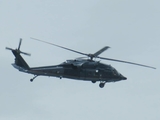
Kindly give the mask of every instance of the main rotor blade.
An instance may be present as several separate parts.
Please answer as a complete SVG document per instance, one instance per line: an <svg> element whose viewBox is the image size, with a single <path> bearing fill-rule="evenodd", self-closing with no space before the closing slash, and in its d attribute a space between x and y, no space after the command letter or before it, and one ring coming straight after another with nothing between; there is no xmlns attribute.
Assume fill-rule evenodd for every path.
<svg viewBox="0 0 160 120"><path fill-rule="evenodd" d="M18 49L19 51L21 46L22 41L21 37L20 39Z"/></svg>
<svg viewBox="0 0 160 120"><path fill-rule="evenodd" d="M55 46L68 50L76 53L88 56L89 55L78 51L76 51L71 49L61 46L48 42L38 39L35 38L31 38L31 39L39 41L45 43Z"/></svg>
<svg viewBox="0 0 160 120"><path fill-rule="evenodd" d="M106 60L119 62L124 63L136 65L149 68L156 69L155 67L144 65L136 63L125 61L114 59L101 57L96 57L98 58Z"/></svg>
<svg viewBox="0 0 160 120"><path fill-rule="evenodd" d="M104 47L92 55L94 55L94 57L96 57L111 47L108 46L106 46Z"/></svg>

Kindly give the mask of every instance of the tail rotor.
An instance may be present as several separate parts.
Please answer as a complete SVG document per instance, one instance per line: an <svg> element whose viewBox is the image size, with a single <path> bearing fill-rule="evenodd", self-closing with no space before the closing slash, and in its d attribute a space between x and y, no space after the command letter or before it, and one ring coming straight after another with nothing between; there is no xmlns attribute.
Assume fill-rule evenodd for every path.
<svg viewBox="0 0 160 120"><path fill-rule="evenodd" d="M8 50L14 51L20 54L25 54L23 55L31 56L31 54L30 53L22 52L20 49L22 42L22 38L20 38L19 45L18 45L18 49L16 48L17 49L13 49L8 47L5 48Z"/></svg>

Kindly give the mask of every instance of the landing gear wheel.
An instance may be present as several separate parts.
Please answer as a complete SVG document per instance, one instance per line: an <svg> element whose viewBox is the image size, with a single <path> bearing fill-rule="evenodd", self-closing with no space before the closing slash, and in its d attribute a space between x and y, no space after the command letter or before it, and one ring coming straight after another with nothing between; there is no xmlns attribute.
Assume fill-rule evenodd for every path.
<svg viewBox="0 0 160 120"><path fill-rule="evenodd" d="M103 88L105 84L106 83L100 83L99 86L101 88Z"/></svg>
<svg viewBox="0 0 160 120"><path fill-rule="evenodd" d="M96 83L96 81L92 81L92 83Z"/></svg>
<svg viewBox="0 0 160 120"><path fill-rule="evenodd" d="M30 82L33 82L33 79L30 79Z"/></svg>

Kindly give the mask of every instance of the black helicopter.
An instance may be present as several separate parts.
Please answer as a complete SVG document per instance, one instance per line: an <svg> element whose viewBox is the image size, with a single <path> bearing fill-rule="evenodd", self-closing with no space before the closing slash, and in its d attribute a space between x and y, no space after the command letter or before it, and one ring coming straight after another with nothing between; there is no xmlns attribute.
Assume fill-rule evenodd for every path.
<svg viewBox="0 0 160 120"><path fill-rule="evenodd" d="M95 53L93 54L88 54L77 51L64 47L51 43L40 40L39 39L31 38L32 39L46 43L52 45L77 53L83 55L87 56L88 60L83 57L72 60L67 60L64 62L58 65L51 66L37 67L29 67L29 66L25 61L20 54L22 54L30 56L31 54L20 51L21 43L22 43L22 39L20 39L18 48L16 49L14 49L6 47L6 49L11 50L15 57L15 63L12 64L14 68L18 69L19 71L31 74L35 75L34 76L31 80L30 78L31 83L37 76L48 76L59 77L60 79L65 78L73 79L77 80L92 81L90 82L95 83L98 81L100 82L99 87L102 88L104 87L105 83L110 82L115 82L123 80L124 80L128 79L121 74L113 67L110 65L104 64L99 61L95 61L94 58L98 58L100 59L113 61L131 64L149 68L156 69L156 68L149 66L131 62L119 60L108 58L100 57L99 55L106 50L110 48L109 46L106 46L101 49Z"/></svg>

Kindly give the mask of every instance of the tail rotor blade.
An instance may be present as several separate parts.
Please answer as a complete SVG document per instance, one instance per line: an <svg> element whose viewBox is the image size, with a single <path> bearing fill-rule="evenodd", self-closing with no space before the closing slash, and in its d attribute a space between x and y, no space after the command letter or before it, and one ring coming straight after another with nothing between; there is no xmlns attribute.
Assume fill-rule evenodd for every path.
<svg viewBox="0 0 160 120"><path fill-rule="evenodd" d="M29 53L21 52L21 51L19 52L25 55L31 56L31 54Z"/></svg>
<svg viewBox="0 0 160 120"><path fill-rule="evenodd" d="M22 40L22 38L20 38L18 49L19 51L21 46Z"/></svg>
<svg viewBox="0 0 160 120"><path fill-rule="evenodd" d="M11 50L11 51L15 49L13 49L8 47L6 47L7 50Z"/></svg>

